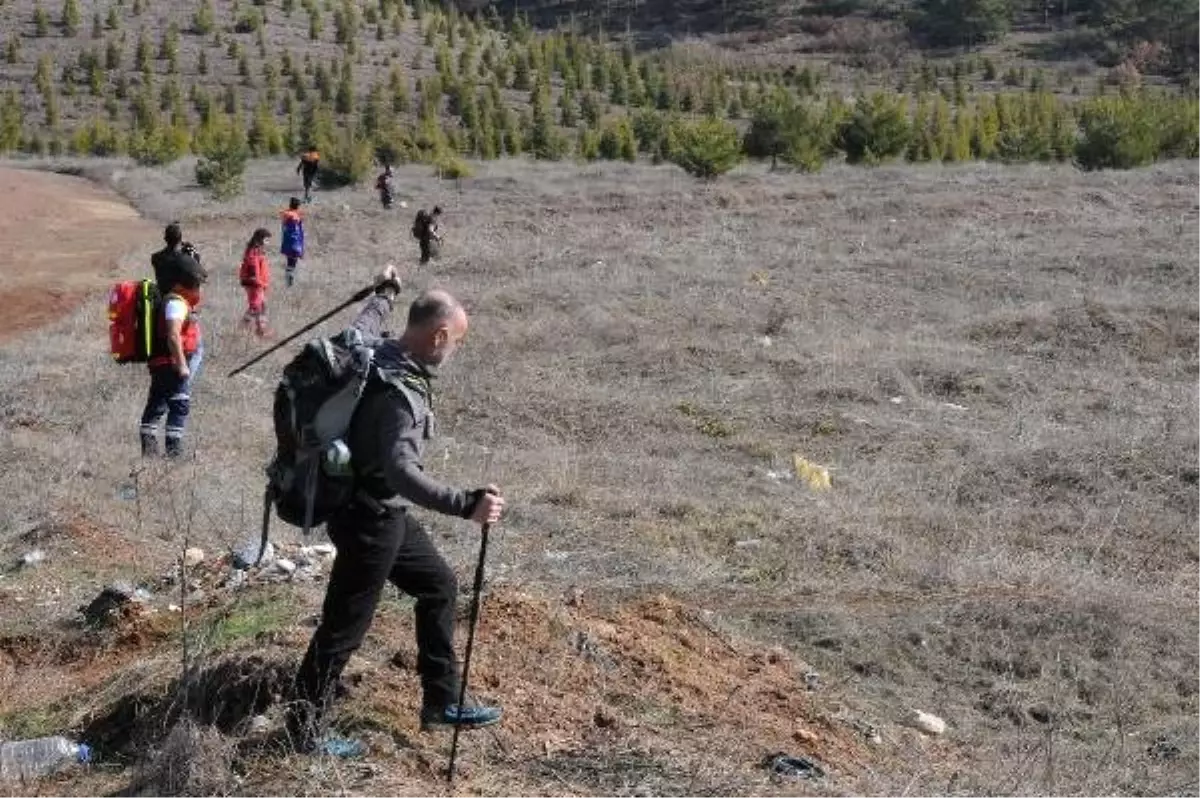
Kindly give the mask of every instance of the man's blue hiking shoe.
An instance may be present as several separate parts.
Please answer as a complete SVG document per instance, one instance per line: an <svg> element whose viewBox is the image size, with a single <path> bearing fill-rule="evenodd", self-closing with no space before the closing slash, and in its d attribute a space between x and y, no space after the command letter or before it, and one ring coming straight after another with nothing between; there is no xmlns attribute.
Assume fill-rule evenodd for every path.
<svg viewBox="0 0 1200 798"><path fill-rule="evenodd" d="M441 708L431 707L423 708L421 714L421 725L422 731L429 731L441 727L450 727L457 726L463 729L474 729L489 726L499 722L503 711L498 707L477 706L460 708L456 703Z"/></svg>

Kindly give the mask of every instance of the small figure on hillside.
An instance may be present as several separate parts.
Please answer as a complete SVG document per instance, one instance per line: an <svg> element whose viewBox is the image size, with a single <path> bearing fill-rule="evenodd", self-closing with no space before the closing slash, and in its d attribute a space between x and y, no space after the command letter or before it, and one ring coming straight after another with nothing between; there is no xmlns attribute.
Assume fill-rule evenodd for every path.
<svg viewBox="0 0 1200 798"><path fill-rule="evenodd" d="M242 321L243 327L248 329L252 326L258 336L265 337L270 334L267 325L266 296L270 280L270 270L265 245L272 235L266 228L258 228L253 233L245 249L239 275L240 281L246 292L247 300L247 308Z"/></svg>
<svg viewBox="0 0 1200 798"><path fill-rule="evenodd" d="M304 191L304 199L306 203L311 202L311 193L313 185L319 170L320 155L315 147L309 146L301 156L296 172L302 175Z"/></svg>
<svg viewBox="0 0 1200 798"><path fill-rule="evenodd" d="M349 448L357 492L352 503L329 518L327 532L336 549L320 620L294 681L296 700L288 715L288 730L300 750L313 751L323 744L324 717L336 692L343 668L365 639L384 586L389 582L415 598L417 666L424 694L420 718L423 731L446 725L475 728L498 723L502 711L496 707L457 704L460 683L453 642L458 590L456 575L412 511L418 507L482 524L497 523L506 503L494 486L473 490L459 490L436 482L423 468L423 454L434 427L431 391L435 369L445 364L466 337L469 318L460 304L445 291L428 291L410 305L405 330L399 338L381 338L373 353L378 378L368 383L344 439ZM379 338L401 287L391 265L377 279L375 295L366 301L353 325L366 338Z"/></svg>
<svg viewBox="0 0 1200 798"><path fill-rule="evenodd" d="M440 206L435 206L431 213L421 208L416 215L411 233L419 242L421 255L420 263L424 264L438 256L442 237L439 230L439 220L442 213Z"/></svg>
<svg viewBox="0 0 1200 798"><path fill-rule="evenodd" d="M199 344L199 328L193 315L201 300L201 287L208 277L202 267L193 260L189 263L179 260L177 270L165 273L159 288L164 293L155 314L153 355L148 364L151 379L147 401L141 418L140 433L142 455L148 457L158 454L157 428L161 419L166 415L165 448L168 457L174 458L182 455L182 442L190 406L190 388L192 376L188 361L197 351Z"/></svg>
<svg viewBox="0 0 1200 798"><path fill-rule="evenodd" d="M389 164L379 176L376 182L376 188L379 193L381 203L384 209L391 209L393 202L393 167Z"/></svg>
<svg viewBox="0 0 1200 798"><path fill-rule="evenodd" d="M293 286L299 260L304 257L305 245L305 239L301 209L301 199L292 196L289 202L289 208L281 212L281 253L286 259L285 277L287 286Z"/></svg>
<svg viewBox="0 0 1200 798"><path fill-rule="evenodd" d="M177 220L167 225L164 231L164 248L152 254L151 263L161 295L165 293L179 275L185 275L197 272L203 273L200 254L191 242L184 241L181 225ZM196 336L195 350L189 357L189 370L190 376L187 388L189 392L199 374L204 356L204 349L198 309L194 309L190 316Z"/></svg>

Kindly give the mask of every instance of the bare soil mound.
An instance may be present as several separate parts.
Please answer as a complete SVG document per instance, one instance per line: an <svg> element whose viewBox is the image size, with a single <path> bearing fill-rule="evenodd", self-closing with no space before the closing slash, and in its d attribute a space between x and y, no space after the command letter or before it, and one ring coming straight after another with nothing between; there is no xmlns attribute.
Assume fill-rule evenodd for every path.
<svg viewBox="0 0 1200 798"><path fill-rule="evenodd" d="M58 319L73 311L85 295L114 279L119 255L154 238L156 228L116 194L79 177L31 170L0 168L0 184L6 188L0 195L0 308L0 341Z"/></svg>

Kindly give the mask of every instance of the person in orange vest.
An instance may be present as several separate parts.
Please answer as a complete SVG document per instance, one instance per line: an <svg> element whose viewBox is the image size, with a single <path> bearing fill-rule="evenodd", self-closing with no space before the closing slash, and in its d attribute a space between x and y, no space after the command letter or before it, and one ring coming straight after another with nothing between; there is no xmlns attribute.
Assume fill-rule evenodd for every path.
<svg viewBox="0 0 1200 798"><path fill-rule="evenodd" d="M302 155L296 171L302 175L304 189L305 193L304 198L305 202L311 202L311 190L319 169L319 165L320 155L316 148L310 146Z"/></svg>
<svg viewBox="0 0 1200 798"><path fill-rule="evenodd" d="M265 246L271 235L266 228L258 228L253 233L246 247L240 271L240 282L246 291L247 301L247 309L242 321L243 327L248 328L253 326L257 335L261 337L268 336L266 308L266 296L270 278L270 272Z"/></svg>
<svg viewBox="0 0 1200 798"><path fill-rule="evenodd" d="M291 197L288 209L281 212L282 227L281 232L281 253L286 257L286 269L285 273L286 285L290 287L294 284L295 273L299 260L304 257L305 241L303 223L300 209L301 205L299 198Z"/></svg>
<svg viewBox="0 0 1200 798"><path fill-rule="evenodd" d="M163 290L163 298L156 312L154 351L148 365L151 380L146 404L141 418L140 433L142 455L146 457L158 455L157 427L165 414L166 418L165 433L165 448L167 457L176 458L182 454L182 442L190 406L190 373L189 360L197 351L199 344L199 327L192 315L201 302L201 287L208 275L196 262L182 262L169 277L170 282L159 287Z"/></svg>

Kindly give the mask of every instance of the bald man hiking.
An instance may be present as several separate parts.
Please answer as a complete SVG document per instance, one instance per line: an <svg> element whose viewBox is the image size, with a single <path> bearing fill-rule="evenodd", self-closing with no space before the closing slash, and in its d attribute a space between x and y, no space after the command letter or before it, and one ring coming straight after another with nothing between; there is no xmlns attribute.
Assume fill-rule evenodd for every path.
<svg viewBox="0 0 1200 798"><path fill-rule="evenodd" d="M432 381L436 372L465 340L469 318L460 304L445 291L426 291L410 305L404 332L399 338L380 338L400 288L395 269L391 265L377 278L375 294L365 302L353 326L374 343L375 378L369 379L345 437L351 456L357 498L329 519L326 531L338 550L330 575L321 620L295 678L295 703L288 717L288 733L300 749L345 755L361 752L361 743L326 736L327 714L346 663L363 642L385 585L389 582L415 598L415 627L423 700L420 718L423 731L442 726L473 728L495 724L502 714L498 707L457 705L460 683L453 645L457 584L456 576L412 511L417 507L470 520L482 526L499 521L505 503L495 486L466 491L443 485L425 473L422 462L423 450L433 434Z"/></svg>

